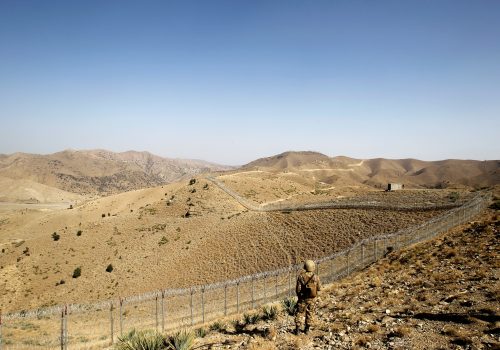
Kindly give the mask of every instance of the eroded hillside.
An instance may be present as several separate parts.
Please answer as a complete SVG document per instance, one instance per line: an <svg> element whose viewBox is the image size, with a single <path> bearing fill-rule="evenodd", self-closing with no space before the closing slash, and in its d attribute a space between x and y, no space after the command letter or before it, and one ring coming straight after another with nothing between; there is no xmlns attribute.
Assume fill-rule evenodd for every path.
<svg viewBox="0 0 500 350"><path fill-rule="evenodd" d="M197 178L193 184L187 181L148 189L133 191L86 202L71 209L52 211L27 210L3 212L1 221L0 288L5 291L0 297L0 305L4 311L33 308L45 305L90 301L140 293L161 288L183 287L214 282L289 265L308 257L320 257L330 254L366 237L382 234L417 225L443 212L438 210L392 212L387 210L316 210L285 213L277 212L253 212L246 209L211 182L203 178ZM449 200L450 192L444 189L419 193L415 198L423 203ZM377 192L365 192L368 199L378 196ZM82 275L73 278L74 272L79 267ZM384 200L389 201L397 197L387 196ZM110 264L113 272L105 271ZM405 194L394 194L400 198Z"/></svg>

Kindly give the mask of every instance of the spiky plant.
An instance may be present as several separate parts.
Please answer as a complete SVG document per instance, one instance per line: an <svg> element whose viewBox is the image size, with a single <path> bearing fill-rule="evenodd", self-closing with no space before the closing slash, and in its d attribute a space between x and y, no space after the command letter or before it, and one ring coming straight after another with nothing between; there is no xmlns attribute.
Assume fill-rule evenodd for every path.
<svg viewBox="0 0 500 350"><path fill-rule="evenodd" d="M195 336L199 338L204 338L206 336L207 332L206 328L202 327L195 329Z"/></svg>
<svg viewBox="0 0 500 350"><path fill-rule="evenodd" d="M285 298L282 302L284 309L289 315L295 315L297 305L297 301L296 298L292 297L288 297L290 298Z"/></svg>
<svg viewBox="0 0 500 350"><path fill-rule="evenodd" d="M222 331L226 329L227 325L223 322L219 321L216 321L210 325L209 328L212 331Z"/></svg>
<svg viewBox="0 0 500 350"><path fill-rule="evenodd" d="M246 324L254 324L258 322L261 318L261 316L257 313L244 313L243 317L245 325Z"/></svg>
<svg viewBox="0 0 500 350"><path fill-rule="evenodd" d="M137 331L134 329L129 332L129 333L122 337L118 337L118 343L114 347L114 349L119 350L160 350L165 348L165 341L162 335L155 331L149 330L141 331Z"/></svg>
<svg viewBox="0 0 500 350"><path fill-rule="evenodd" d="M262 318L265 320L274 320L277 318L278 314L278 307L275 305L264 305L262 309Z"/></svg>
<svg viewBox="0 0 500 350"><path fill-rule="evenodd" d="M184 329L176 333L169 338L168 343L168 349L173 350L190 350L193 348L195 337L194 333L192 331Z"/></svg>

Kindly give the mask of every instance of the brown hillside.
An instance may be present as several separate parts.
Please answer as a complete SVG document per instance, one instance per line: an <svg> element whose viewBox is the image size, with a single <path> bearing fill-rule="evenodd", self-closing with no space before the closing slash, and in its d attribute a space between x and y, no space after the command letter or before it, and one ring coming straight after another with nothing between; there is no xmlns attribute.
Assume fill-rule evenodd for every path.
<svg viewBox="0 0 500 350"><path fill-rule="evenodd" d="M465 160L424 161L413 159L381 159L383 158L361 160L344 157L336 157L332 158L316 152L286 152L275 156L259 159L244 166L240 170L249 171L263 171L275 174L282 173L298 173L313 182L326 183L335 186L360 186L367 185L377 188L383 188L390 182L402 183L411 188L425 188L463 186L474 188L493 186L500 183L500 161L496 160L485 161Z"/></svg>
<svg viewBox="0 0 500 350"><path fill-rule="evenodd" d="M48 186L26 179L22 179L22 180L0 177L0 202L27 203L68 203L68 207L72 202L80 201L84 199L81 195L61 190L57 188Z"/></svg>
<svg viewBox="0 0 500 350"><path fill-rule="evenodd" d="M299 261L306 257L321 257L345 248L354 242L370 236L391 232L416 225L442 212L436 211L393 212L385 210L320 210L285 213L248 211L211 182L198 177L196 183L191 185L186 181L148 189L132 191L84 202L73 209L53 210L5 210L0 212L0 289L5 291L0 297L0 307L5 311L31 308L67 302L83 302L139 293L162 288L182 287L219 281L251 273L279 268ZM391 193L359 190L350 194L364 202L413 203L449 203L449 190L437 190ZM71 275L76 267L81 267L82 275L75 279ZM104 271L110 263L114 268L112 274ZM271 193L280 193L272 189L275 185L270 181ZM54 231L61 237L54 241ZM243 187L235 187L236 191L241 192ZM259 182L267 186L267 179Z"/></svg>
<svg viewBox="0 0 500 350"><path fill-rule="evenodd" d="M27 180L70 192L81 194L98 194L115 193L167 183L207 171L228 169L221 166L201 161L169 159L156 156L146 152L136 152L132 151L117 153L102 150L80 151L69 150L48 155L42 155L19 153L0 158L0 176L6 178Z"/></svg>

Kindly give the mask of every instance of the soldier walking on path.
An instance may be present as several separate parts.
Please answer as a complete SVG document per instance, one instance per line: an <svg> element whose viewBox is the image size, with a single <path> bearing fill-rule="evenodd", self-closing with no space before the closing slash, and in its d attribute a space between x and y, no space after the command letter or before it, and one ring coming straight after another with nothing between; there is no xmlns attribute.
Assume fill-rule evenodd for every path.
<svg viewBox="0 0 500 350"><path fill-rule="evenodd" d="M305 271L303 271L297 276L296 293L298 298L297 307L297 311L295 317L295 334L299 335L303 323L303 319L305 315L305 333L307 334L314 325L315 320L316 298L322 287L319 277L314 273L315 267L315 263L311 260L307 260L304 264Z"/></svg>

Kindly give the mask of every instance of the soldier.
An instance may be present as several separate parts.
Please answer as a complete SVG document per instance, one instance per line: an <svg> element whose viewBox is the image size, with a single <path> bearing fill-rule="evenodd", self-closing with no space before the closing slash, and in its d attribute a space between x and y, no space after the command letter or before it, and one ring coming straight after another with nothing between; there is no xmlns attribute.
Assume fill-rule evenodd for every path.
<svg viewBox="0 0 500 350"><path fill-rule="evenodd" d="M315 299L322 286L319 277L314 273L315 267L315 263L311 260L305 260L304 267L305 271L302 271L297 278L296 291L298 299L297 306L297 310L295 318L296 329L295 330L295 334L299 335L304 317L305 315L305 333L307 334L314 322L314 317L316 305Z"/></svg>

